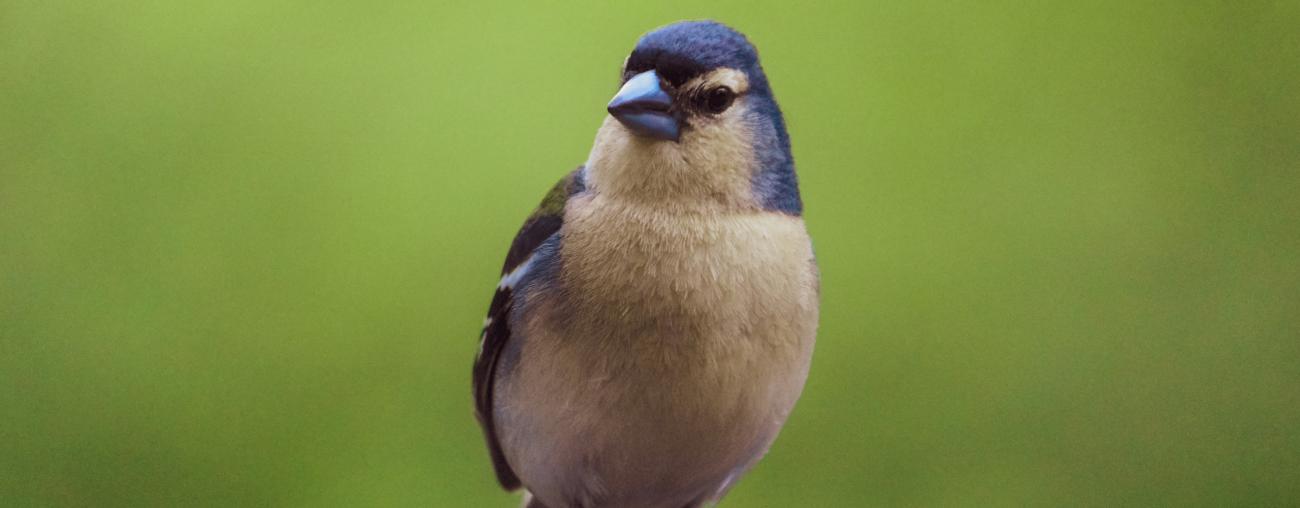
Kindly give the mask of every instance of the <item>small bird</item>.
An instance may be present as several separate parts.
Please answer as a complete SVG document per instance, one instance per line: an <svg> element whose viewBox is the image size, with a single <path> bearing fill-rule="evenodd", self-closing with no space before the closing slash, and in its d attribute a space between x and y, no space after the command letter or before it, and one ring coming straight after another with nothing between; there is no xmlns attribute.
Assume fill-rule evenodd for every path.
<svg viewBox="0 0 1300 508"><path fill-rule="evenodd" d="M767 452L802 391L809 369L818 320L819 277L803 214L787 129L755 50L745 36L716 21L690 21L667 25L643 35L622 67L622 87L612 99L586 162L556 184L526 221L510 247L485 323L473 372L476 411L499 483L507 490L526 488L524 504L528 508L609 507L682 508L715 502Z"/></svg>

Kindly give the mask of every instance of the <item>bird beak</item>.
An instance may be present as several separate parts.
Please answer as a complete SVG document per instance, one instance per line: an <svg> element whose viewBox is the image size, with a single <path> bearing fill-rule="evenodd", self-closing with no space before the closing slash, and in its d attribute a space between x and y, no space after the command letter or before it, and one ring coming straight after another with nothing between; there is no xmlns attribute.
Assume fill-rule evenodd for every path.
<svg viewBox="0 0 1300 508"><path fill-rule="evenodd" d="M628 80L610 102L607 109L610 114L635 134L658 139L678 141L680 132L680 122L670 111L672 99L662 88L659 77L655 71L651 70L637 75Z"/></svg>

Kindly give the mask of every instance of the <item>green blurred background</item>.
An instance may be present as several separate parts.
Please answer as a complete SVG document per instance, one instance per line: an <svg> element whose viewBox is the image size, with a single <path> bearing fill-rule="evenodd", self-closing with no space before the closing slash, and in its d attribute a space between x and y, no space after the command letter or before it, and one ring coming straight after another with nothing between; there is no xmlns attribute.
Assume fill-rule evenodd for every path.
<svg viewBox="0 0 1300 508"><path fill-rule="evenodd" d="M1300 502L1300 2L848 2L815 4L658 2L490 6L400 2L81 2L0 0L0 506L515 506L495 485L471 409L469 369L500 261L517 227L553 181L584 160L626 54L641 32L680 18L712 17L735 25L755 41L788 120L824 280L823 320L814 368L803 399L768 458L735 490L724 506L1277 506Z"/></svg>

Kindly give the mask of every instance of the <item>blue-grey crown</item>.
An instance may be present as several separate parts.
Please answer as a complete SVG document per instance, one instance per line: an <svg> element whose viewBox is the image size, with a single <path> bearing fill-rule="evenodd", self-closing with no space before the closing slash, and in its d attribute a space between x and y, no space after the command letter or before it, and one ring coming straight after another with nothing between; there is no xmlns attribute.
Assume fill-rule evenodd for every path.
<svg viewBox="0 0 1300 508"><path fill-rule="evenodd" d="M660 75L677 85L707 71L721 67L727 67L737 69L759 78L763 77L756 49L742 34L725 25L712 21L686 21L665 26L645 34L640 40L627 62L627 70L632 71L658 70Z"/></svg>

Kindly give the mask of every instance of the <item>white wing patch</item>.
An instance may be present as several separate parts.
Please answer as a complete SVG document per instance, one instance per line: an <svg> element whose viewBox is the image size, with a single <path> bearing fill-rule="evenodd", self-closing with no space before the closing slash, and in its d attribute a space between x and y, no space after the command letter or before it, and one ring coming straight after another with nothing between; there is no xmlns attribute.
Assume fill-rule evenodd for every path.
<svg viewBox="0 0 1300 508"><path fill-rule="evenodd" d="M503 276L497 287L498 290L507 289L513 289L522 277L527 274L535 258L535 254L529 256L526 260L509 273ZM482 333L476 358L481 358L486 341L488 328L493 322L492 316L487 316L484 321Z"/></svg>
<svg viewBox="0 0 1300 508"><path fill-rule="evenodd" d="M509 273L503 276L497 287L499 289L513 289L518 282L529 270L535 258L536 254L532 254L522 263Z"/></svg>

